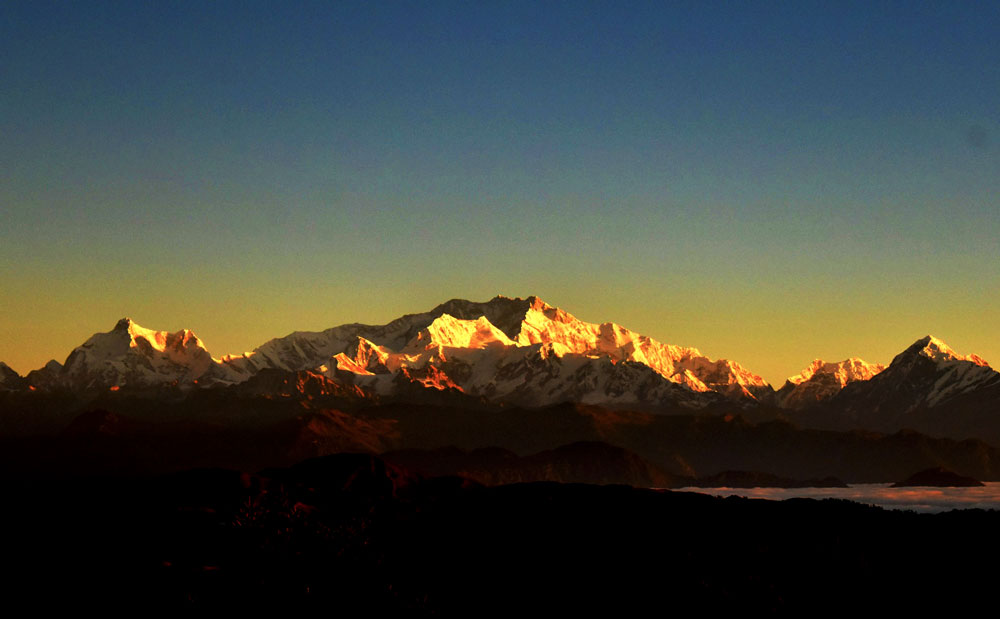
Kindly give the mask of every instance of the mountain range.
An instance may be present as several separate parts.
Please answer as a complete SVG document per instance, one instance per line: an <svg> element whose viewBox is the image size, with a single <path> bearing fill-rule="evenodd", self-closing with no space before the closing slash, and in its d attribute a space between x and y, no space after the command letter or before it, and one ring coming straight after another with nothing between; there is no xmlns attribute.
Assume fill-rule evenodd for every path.
<svg viewBox="0 0 1000 619"><path fill-rule="evenodd" d="M376 402L399 400L536 408L567 402L657 413L736 410L759 416L781 416L804 425L836 429L866 428L891 431L910 426L953 437L1000 439L1000 375L977 355L961 356L935 337L922 337L894 358L888 367L853 358L838 362L816 360L778 389L734 360L708 358L697 349L663 343L611 322L588 323L533 296L524 299L498 296L485 303L454 299L423 313L405 315L384 325L346 324L318 332L295 332L269 341L244 355L213 357L192 330L169 332L147 329L124 317L107 333L97 333L75 348L61 364L54 360L22 377L0 362L0 393L42 392L80 399L103 397L110 393L158 396L205 391L292 397L319 395Z"/></svg>

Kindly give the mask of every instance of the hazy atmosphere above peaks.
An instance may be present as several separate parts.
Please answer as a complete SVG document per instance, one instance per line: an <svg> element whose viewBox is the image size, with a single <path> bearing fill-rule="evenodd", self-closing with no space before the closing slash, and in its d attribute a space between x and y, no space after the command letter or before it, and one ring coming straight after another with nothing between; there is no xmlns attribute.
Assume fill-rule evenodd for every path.
<svg viewBox="0 0 1000 619"><path fill-rule="evenodd" d="M239 353L292 330L319 330L355 320L377 324L454 299L536 295L588 322L612 321L657 339L738 361L778 386L820 357L885 363L915 340L932 332L960 353L1000 362L1000 92L1000 7L988 4L920 3L504 3L496 6L461 3L81 3L7 2L0 9L0 357L22 375L128 316L150 329L193 329L214 354Z"/></svg>

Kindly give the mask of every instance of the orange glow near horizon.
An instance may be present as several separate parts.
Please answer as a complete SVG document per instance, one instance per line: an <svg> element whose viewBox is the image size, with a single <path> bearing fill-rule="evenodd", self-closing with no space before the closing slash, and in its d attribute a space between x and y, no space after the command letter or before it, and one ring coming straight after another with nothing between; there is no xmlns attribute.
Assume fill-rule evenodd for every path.
<svg viewBox="0 0 1000 619"><path fill-rule="evenodd" d="M902 300L884 299L880 311L868 312L865 320L846 320L836 305L790 322L765 303L744 303L742 315L727 318L710 309L726 301L694 294L691 302L679 305L668 300L664 291L643 293L643 303L618 303L577 290L557 290L539 297L589 323L613 322L667 344L695 347L711 359L732 359L777 388L817 358L834 362L857 356L868 362L888 364L892 358L922 336L933 333L963 355L974 354L1000 363L1000 320L986 320L997 307L980 304L923 308L919 311L898 307ZM174 331L192 329L216 359L235 351L249 351L273 338L295 331L319 331L345 323L385 324L402 315L427 311L452 297L485 302L499 292L480 284L478 294L424 292L414 298L369 290L320 308L303 304L292 308L280 304L270 307L263 303L253 311L227 303L223 308L210 303L196 313L179 299L156 305L153 299L137 298L124 310L88 305L81 299L69 304L79 310L67 315L46 312L34 317L31 304L17 298L0 310L0 318L7 316L12 327L0 342L0 358L22 376L54 359L60 362L94 333L109 331L126 314L148 329ZM501 290L506 296L530 296ZM818 304L817 300L800 300L799 303ZM879 300L873 297L870 304L879 306Z"/></svg>
<svg viewBox="0 0 1000 619"><path fill-rule="evenodd" d="M742 489L720 488L683 488L678 491L690 491L722 496L742 496L750 498L777 500L799 497L819 499L826 498L836 498L876 505L888 509L899 509L923 512L937 512L956 508L971 509L1000 509L1000 482L986 482L982 487L912 487L890 488L888 484L853 484L848 488L752 488Z"/></svg>

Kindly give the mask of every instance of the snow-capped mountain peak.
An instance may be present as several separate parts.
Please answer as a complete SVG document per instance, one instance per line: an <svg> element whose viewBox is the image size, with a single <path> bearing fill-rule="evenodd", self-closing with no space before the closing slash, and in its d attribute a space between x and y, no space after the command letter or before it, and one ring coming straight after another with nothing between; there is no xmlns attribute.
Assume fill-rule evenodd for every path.
<svg viewBox="0 0 1000 619"><path fill-rule="evenodd" d="M665 344L634 332L613 322L587 323L560 309L549 305L537 297L529 297L528 306L515 341L520 346L557 343L565 347L568 352L588 356L609 358L613 361L628 361L644 364L672 382L684 385L695 391L717 391L731 397L756 399L773 393L772 388L760 377L742 368L738 363L727 360L713 361L704 356L698 349Z"/></svg>
<svg viewBox="0 0 1000 619"><path fill-rule="evenodd" d="M779 391L779 402L783 407L797 409L810 407L827 400L836 395L850 383L869 380L884 370L884 364L868 363L859 358L853 357L839 362L826 362L820 359L815 360L799 374L788 378L785 384Z"/></svg>
<svg viewBox="0 0 1000 619"><path fill-rule="evenodd" d="M191 331L186 329L175 332L159 331L145 328L128 318L122 318L110 332L95 334L72 352L58 372L58 382L64 386L86 389L132 385L178 384L191 383L214 368L216 363L197 336Z"/></svg>
<svg viewBox="0 0 1000 619"><path fill-rule="evenodd" d="M966 398L1000 387L1000 376L981 358L975 355L962 356L939 339L928 335L918 340L896 356L885 370L866 383L860 383L844 390L832 403L874 426L879 419L883 424L897 416L906 415L917 410L926 410L945 405L957 398Z"/></svg>
<svg viewBox="0 0 1000 619"><path fill-rule="evenodd" d="M416 351L425 350L438 346L455 348L476 349L499 346L514 346L515 344L506 334L491 323L484 315L474 320L465 320L454 317L448 314L443 314L436 318L424 329L420 330L414 338L405 346L404 351Z"/></svg>
<svg viewBox="0 0 1000 619"><path fill-rule="evenodd" d="M192 331L185 329L173 333L145 328L128 318L120 319L109 333L96 333L74 352L83 351L87 354L80 356L89 363L97 363L119 357L129 349L136 349L163 354L179 362L187 361L192 355L197 356L202 352L208 354L203 344ZM70 358L64 366L70 367Z"/></svg>
<svg viewBox="0 0 1000 619"><path fill-rule="evenodd" d="M859 358L853 357L839 362L826 362L820 359L816 359L798 375L788 378L788 382L794 385L799 385L819 375L828 375L843 388L847 383L859 380L868 380L873 376L885 369L885 365L876 363L870 364Z"/></svg>
<svg viewBox="0 0 1000 619"><path fill-rule="evenodd" d="M176 355L187 349L205 349L203 343L191 330L185 329L173 333L144 328L129 318L124 318L118 321L111 334L116 336L115 341L125 341L125 334L127 334L127 341L130 348L134 348L147 346L156 351L163 353ZM93 337L98 338L108 334L98 334ZM111 338L105 338L109 343Z"/></svg>
<svg viewBox="0 0 1000 619"><path fill-rule="evenodd" d="M773 389L761 378L729 360L712 361L695 349L664 344L611 322L597 324L585 322L537 297L513 298L499 295L483 303L454 298L424 313L407 314L384 325L346 324L319 332L297 332L268 342L242 357L223 357L222 362L231 380L240 381L267 367L291 371L311 370L349 372L361 376L406 370L405 376L413 378L416 370L453 372L451 379L468 392L489 391L488 398L519 389L507 379L494 383L492 375L511 376L517 374L508 364L545 362L554 364L570 356L589 362L602 359L612 364L627 362L644 365L666 380L698 392L716 391L738 400L773 397ZM359 359L359 337L378 350L377 359L367 352ZM539 403L557 397L556 392L542 394L535 391L533 396ZM384 379L364 378L378 383L380 390L390 389Z"/></svg>
<svg viewBox="0 0 1000 619"><path fill-rule="evenodd" d="M909 348L903 354L915 352L920 355L928 358L937 363L944 363L956 361L967 361L980 366L988 367L988 363L977 355L973 354L966 356L961 355L956 352L941 340L931 335L928 335L918 340Z"/></svg>

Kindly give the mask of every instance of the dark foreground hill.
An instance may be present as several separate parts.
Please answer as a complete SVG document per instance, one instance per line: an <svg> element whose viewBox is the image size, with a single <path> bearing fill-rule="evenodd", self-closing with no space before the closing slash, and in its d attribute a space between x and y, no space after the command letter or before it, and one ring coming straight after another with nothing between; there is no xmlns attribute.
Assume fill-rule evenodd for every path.
<svg viewBox="0 0 1000 619"><path fill-rule="evenodd" d="M752 471L728 471L701 478L669 474L628 450L597 441L585 441L571 444L521 457L508 450L496 447L467 450L451 447L430 450L412 449L389 452L381 455L385 461L428 476L459 476L487 485L496 485L540 481L595 484L620 484L648 488L718 487L741 488L769 487L774 488L831 487L848 487L836 478L797 480Z"/></svg>
<svg viewBox="0 0 1000 619"><path fill-rule="evenodd" d="M592 441L575 443L523 457L503 448L485 448L468 451L453 447L430 450L413 449L390 452L382 455L383 460L429 476L460 476L487 485L497 485L536 481L552 481L565 483L620 484L642 487L668 488L689 485L691 478L667 474L628 450L601 442Z"/></svg>
<svg viewBox="0 0 1000 619"><path fill-rule="evenodd" d="M922 486L939 487L981 487L985 485L982 482L970 477L960 475L941 467L937 467L920 471L915 473L904 480L892 484L891 487L918 487Z"/></svg>
<svg viewBox="0 0 1000 619"><path fill-rule="evenodd" d="M913 472L937 466L986 481L1000 480L1000 450L981 441L934 438L911 431L883 434L861 431L841 432L803 429L785 421L752 422L738 415L659 415L566 404L542 409L494 409L394 403L380 406L337 409L289 399L252 398L245 400L206 401L198 408L189 401L178 402L111 400L116 408L79 413L58 432L25 436L0 434L0 479L32 476L36 478L102 474L149 474L208 467L250 470L289 465L306 458L344 452L383 453L402 450L432 450L451 447L467 450L500 448L524 459L546 451L551 462L500 462L500 470L512 470L482 480L489 483L537 480L631 483L635 485L670 486L669 478L705 478L728 471L749 471L786 480L837 478L849 483L898 481ZM602 450L589 454L556 452L569 444L598 442L624 449L627 453ZM611 468L583 470L591 455L600 459ZM537 473L539 466L549 467L553 475ZM559 460L575 469L569 473ZM447 467L432 472L451 472Z"/></svg>
<svg viewBox="0 0 1000 619"><path fill-rule="evenodd" d="M888 511L843 501L790 500L782 503L612 486L539 483L486 487L458 478L421 478L369 455L337 455L254 474L215 469L148 477L6 482L0 522L4 545L5 601L10 605L28 604L34 610L94 608L144 615L153 612L318 612L348 616L507 616L612 613L616 615L739 612L812 614L816 610L953 610L990 594L995 575L975 559L1000 553L1000 513L976 511L926 515Z"/></svg>

